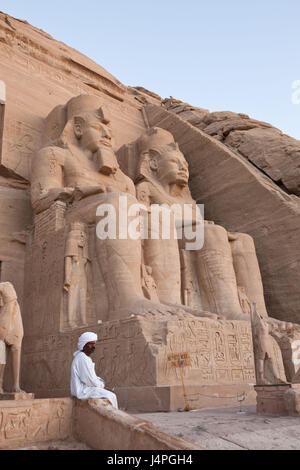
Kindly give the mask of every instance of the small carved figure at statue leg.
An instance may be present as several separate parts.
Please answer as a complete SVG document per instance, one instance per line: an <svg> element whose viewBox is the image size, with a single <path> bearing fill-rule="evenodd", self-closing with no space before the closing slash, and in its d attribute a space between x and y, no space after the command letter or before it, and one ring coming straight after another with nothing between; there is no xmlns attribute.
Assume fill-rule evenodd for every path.
<svg viewBox="0 0 300 470"><path fill-rule="evenodd" d="M0 394L3 394L4 393L3 384L4 374L5 368L5 364L0 364Z"/></svg>

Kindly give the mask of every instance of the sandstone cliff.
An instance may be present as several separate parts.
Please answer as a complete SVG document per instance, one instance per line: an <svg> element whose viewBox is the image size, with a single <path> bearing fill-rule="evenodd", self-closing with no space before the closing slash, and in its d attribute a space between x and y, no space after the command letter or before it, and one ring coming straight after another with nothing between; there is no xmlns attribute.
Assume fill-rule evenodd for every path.
<svg viewBox="0 0 300 470"><path fill-rule="evenodd" d="M16 234L25 230L32 221L28 187L30 176L31 157L41 148L45 136L44 119L55 106L65 104L68 99L79 94L94 94L101 97L108 109L116 138L115 150L139 136L147 125L158 125L172 132L190 164L190 185L193 196L198 202L205 204L206 218L225 226L228 230L246 232L254 237L264 284L267 306L270 315L275 317L300 323L299 299L300 295L300 204L299 200L300 190L300 142L285 135L271 125L251 119L247 115L228 112L211 113L207 110L194 107L172 98L164 100L157 95L142 88L126 87L104 69L83 55L27 23L0 13L0 79L6 82L7 96L4 124L0 177L0 261L2 265L2 280L8 280L16 284L18 293L22 293L22 269L24 246ZM55 134L56 129L47 129Z"/></svg>

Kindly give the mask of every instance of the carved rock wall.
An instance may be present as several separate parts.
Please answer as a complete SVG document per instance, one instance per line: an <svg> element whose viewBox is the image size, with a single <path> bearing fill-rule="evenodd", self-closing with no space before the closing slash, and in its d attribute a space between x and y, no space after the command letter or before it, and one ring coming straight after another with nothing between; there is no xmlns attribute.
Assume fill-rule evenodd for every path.
<svg viewBox="0 0 300 470"><path fill-rule="evenodd" d="M0 402L0 449L5 450L12 449L34 443L55 440L61 440L66 439L71 435L72 429L72 418L73 404L72 400L68 398L60 399L18 401L4 401Z"/></svg>
<svg viewBox="0 0 300 470"><path fill-rule="evenodd" d="M196 386L214 384L232 385L254 383L255 378L250 321L238 321L226 322L190 317L181 320L175 317L166 318L162 315L159 319L139 317L107 322L100 326L89 326L89 330L96 332L99 340L93 357L96 367L96 373L103 378L110 389L114 387L134 390L136 388L181 386L180 370L168 367L168 354L189 353L191 360L191 365L185 368L183 372L186 385ZM87 329L45 335L28 333L24 338L23 347L22 386L27 390L34 393L39 398L65 396L69 395L70 367L74 352L77 348L78 336Z"/></svg>
<svg viewBox="0 0 300 470"><path fill-rule="evenodd" d="M49 35L25 22L19 21L0 12L0 79L6 83L6 103L2 159L1 163L28 180L32 154L41 148L44 125L43 120L56 105L65 104L68 99L79 94L92 94L101 96L104 105L108 105L113 129L117 129L115 147L119 148L122 144L139 136L144 128L144 122L140 111L141 105L127 90L120 82L101 67L83 55L62 43L55 40Z"/></svg>
<svg viewBox="0 0 300 470"><path fill-rule="evenodd" d="M205 218L223 226L229 231L236 231L250 234L254 239L263 281L268 314L275 318L299 323L300 248L299 244L300 222L300 202L298 197L288 194L279 188L273 181L240 155L193 126L173 113L169 112L160 106L148 105L145 108L150 126L162 127L173 134L190 166L190 186L193 197L197 202L205 205Z"/></svg>
<svg viewBox="0 0 300 470"><path fill-rule="evenodd" d="M267 123L252 119L248 115L240 113L235 113L227 111L221 112L210 112L201 108L193 107L186 103L171 98L163 101L162 104L167 110L179 116L191 124L224 144L252 163L268 176L283 189L292 194L300 195L300 141L282 133L280 130Z"/></svg>

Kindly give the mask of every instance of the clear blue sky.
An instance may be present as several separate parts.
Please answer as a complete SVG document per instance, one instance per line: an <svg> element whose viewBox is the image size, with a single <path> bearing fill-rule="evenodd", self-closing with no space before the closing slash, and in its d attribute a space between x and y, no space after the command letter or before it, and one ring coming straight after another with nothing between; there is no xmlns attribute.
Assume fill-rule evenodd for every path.
<svg viewBox="0 0 300 470"><path fill-rule="evenodd" d="M157 93L163 97L173 96L196 106L207 108L212 111L227 110L249 114L251 117L269 122L294 137L300 139L300 104L292 104L292 83L300 78L300 0L138 0L43 0L1 0L0 5L1 10L15 17L24 19L85 54L112 73L125 85L142 86Z"/></svg>

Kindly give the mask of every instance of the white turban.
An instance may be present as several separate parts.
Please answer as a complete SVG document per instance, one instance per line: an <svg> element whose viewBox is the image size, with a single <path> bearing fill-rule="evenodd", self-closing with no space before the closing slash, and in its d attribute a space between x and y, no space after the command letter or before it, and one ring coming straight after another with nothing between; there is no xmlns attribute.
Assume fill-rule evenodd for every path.
<svg viewBox="0 0 300 470"><path fill-rule="evenodd" d="M92 332L85 332L79 337L78 344L78 351L77 351L73 354L76 355L80 352L81 352L85 345L90 342L96 342L98 339L98 335Z"/></svg>

